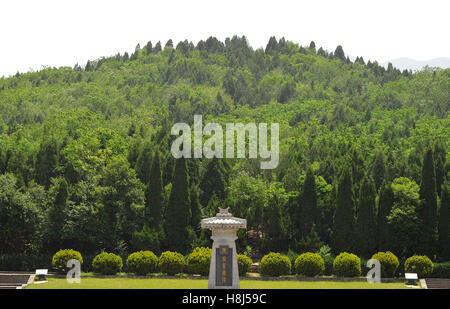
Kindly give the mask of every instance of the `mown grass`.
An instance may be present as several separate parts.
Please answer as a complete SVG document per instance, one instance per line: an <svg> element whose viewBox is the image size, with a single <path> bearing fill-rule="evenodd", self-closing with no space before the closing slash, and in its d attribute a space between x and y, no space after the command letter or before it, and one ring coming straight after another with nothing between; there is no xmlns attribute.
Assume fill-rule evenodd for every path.
<svg viewBox="0 0 450 309"><path fill-rule="evenodd" d="M206 289L208 285L208 281L204 279L169 279L147 278L103 278L81 277L81 283L69 284L65 278L48 278L48 283L32 284L27 286L26 289ZM340 282L318 281L313 282L301 281L270 281L248 280L241 280L241 288L244 289L402 289L407 288L403 282L399 282L372 284L365 282L352 281L346 282Z"/></svg>

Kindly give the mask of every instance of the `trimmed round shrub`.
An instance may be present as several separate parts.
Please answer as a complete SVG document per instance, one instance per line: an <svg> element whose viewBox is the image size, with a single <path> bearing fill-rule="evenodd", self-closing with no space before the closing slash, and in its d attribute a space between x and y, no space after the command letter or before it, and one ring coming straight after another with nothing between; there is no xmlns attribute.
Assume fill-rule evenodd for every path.
<svg viewBox="0 0 450 309"><path fill-rule="evenodd" d="M193 251L188 257L186 261L187 265L187 269L190 274L199 274L203 276L208 276L209 274L212 251L210 248L204 247L196 247Z"/></svg>
<svg viewBox="0 0 450 309"><path fill-rule="evenodd" d="M240 277L241 276L245 276L247 272L250 272L252 263L252 260L247 256L243 254L238 254L237 257L238 269Z"/></svg>
<svg viewBox="0 0 450 309"><path fill-rule="evenodd" d="M426 278L424 277L429 277L433 272L434 265L433 264L431 260L426 256L424 256L414 255L407 259L404 267L405 273L417 273L419 277Z"/></svg>
<svg viewBox="0 0 450 309"><path fill-rule="evenodd" d="M92 264L93 271L100 274L105 275L114 275L121 271L123 266L123 262L121 257L117 255L112 253L103 252L94 257Z"/></svg>
<svg viewBox="0 0 450 309"><path fill-rule="evenodd" d="M279 253L270 252L270 253L266 255L261 259L259 267L261 275L266 276L276 276L289 275L291 268L291 263L290 259L286 256L282 255Z"/></svg>
<svg viewBox="0 0 450 309"><path fill-rule="evenodd" d="M53 255L52 262L52 268L59 272L63 272L67 270L67 262L72 259L76 259L81 263L79 264L83 264L83 261L81 253L72 249L62 249L57 252Z"/></svg>
<svg viewBox="0 0 450 309"><path fill-rule="evenodd" d="M308 277L312 277L320 275L324 272L325 268L325 263L323 258L319 254L315 253L307 252L299 255L295 262L295 268L298 274L303 275Z"/></svg>
<svg viewBox="0 0 450 309"><path fill-rule="evenodd" d="M388 252L379 252L375 254L371 257L371 259L375 259L379 261L381 266L381 274L382 278L392 278L395 276L397 269L399 266L399 261L397 257L391 252L387 251Z"/></svg>
<svg viewBox="0 0 450 309"><path fill-rule="evenodd" d="M361 275L361 268L360 259L357 255L345 252L338 254L333 263L334 274L339 277L355 277Z"/></svg>
<svg viewBox="0 0 450 309"><path fill-rule="evenodd" d="M129 255L126 262L127 266L128 272L133 273L137 275L146 275L155 272L156 268L158 264L158 257L151 251L138 251L140 252L135 252Z"/></svg>
<svg viewBox="0 0 450 309"><path fill-rule="evenodd" d="M162 253L159 259L158 265L161 272L170 275L174 275L182 272L184 268L185 264L184 256L176 252L167 251Z"/></svg>

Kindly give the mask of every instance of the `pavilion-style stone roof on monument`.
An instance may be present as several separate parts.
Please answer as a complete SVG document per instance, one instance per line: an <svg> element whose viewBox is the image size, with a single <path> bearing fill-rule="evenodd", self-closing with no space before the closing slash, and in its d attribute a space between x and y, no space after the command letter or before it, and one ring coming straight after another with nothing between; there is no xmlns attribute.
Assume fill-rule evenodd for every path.
<svg viewBox="0 0 450 309"><path fill-rule="evenodd" d="M228 212L228 208L219 208L219 213L214 217L203 219L201 222L201 228L211 229L212 233L211 239L213 240L212 251L208 284L208 289L239 289L240 287L236 248L235 241L237 239L236 232L242 228L246 228L246 221L245 219L233 217L231 213Z"/></svg>
<svg viewBox="0 0 450 309"><path fill-rule="evenodd" d="M239 218L233 217L231 213L227 212L229 208L219 208L219 213L216 214L216 217L206 218L201 221L201 227L213 230L220 229L235 229L246 228L246 219Z"/></svg>

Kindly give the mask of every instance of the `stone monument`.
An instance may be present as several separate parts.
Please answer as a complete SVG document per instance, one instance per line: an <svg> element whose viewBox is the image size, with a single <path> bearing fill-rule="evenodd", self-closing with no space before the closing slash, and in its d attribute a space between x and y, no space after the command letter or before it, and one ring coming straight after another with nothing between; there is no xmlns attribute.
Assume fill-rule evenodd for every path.
<svg viewBox="0 0 450 309"><path fill-rule="evenodd" d="M246 220L244 219L233 217L231 213L228 212L228 208L223 209L219 207L219 213L214 217L203 219L200 227L210 229L212 233L211 239L213 240L208 287L210 289L240 289L236 247L235 242L237 238L236 233L239 228L246 228Z"/></svg>

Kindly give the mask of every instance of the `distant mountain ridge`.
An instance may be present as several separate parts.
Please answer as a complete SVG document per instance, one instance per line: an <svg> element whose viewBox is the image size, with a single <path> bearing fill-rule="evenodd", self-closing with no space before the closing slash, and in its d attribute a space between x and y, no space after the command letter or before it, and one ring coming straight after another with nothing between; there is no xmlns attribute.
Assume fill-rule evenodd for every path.
<svg viewBox="0 0 450 309"><path fill-rule="evenodd" d="M393 66L401 70L407 69L410 70L420 70L427 65L431 67L439 67L444 69L450 67L450 58L444 57L439 57L441 58L436 58L428 60L422 61L417 60L409 58L398 58L387 62L381 63L382 66L387 67L390 61L393 65Z"/></svg>

